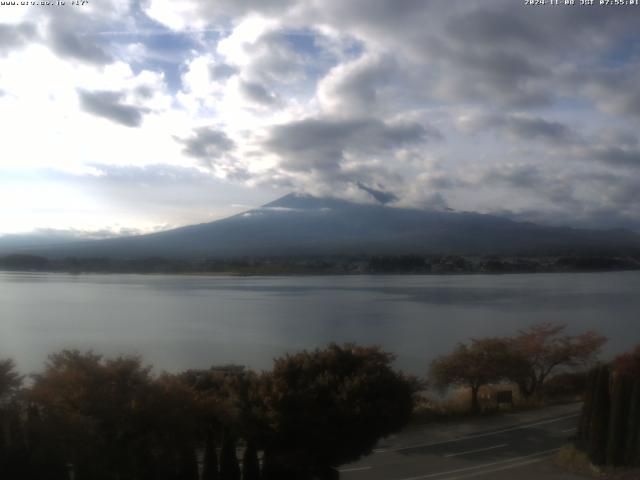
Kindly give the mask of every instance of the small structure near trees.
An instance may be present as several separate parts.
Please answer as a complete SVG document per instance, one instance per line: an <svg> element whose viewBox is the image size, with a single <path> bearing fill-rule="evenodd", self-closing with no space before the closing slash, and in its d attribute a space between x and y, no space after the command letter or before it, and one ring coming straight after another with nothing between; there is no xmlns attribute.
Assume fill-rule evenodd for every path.
<svg viewBox="0 0 640 480"><path fill-rule="evenodd" d="M456 385L468 387L471 392L471 410L477 413L480 409L478 395L479 389L483 386L507 380L516 384L522 397L527 398L537 394L548 378L558 370L587 365L594 360L607 339L601 335L591 331L578 335L564 335L566 326L543 323L534 325L512 337L497 337L473 339L467 344L459 344L452 353L438 357L431 365L429 375L435 385L441 387Z"/></svg>
<svg viewBox="0 0 640 480"><path fill-rule="evenodd" d="M429 375L434 384L442 388L452 385L458 385L468 387L471 392L471 410L478 413L480 409L478 394L481 387L489 384L498 382L509 378L518 370L524 368L523 359L511 347L510 343L502 338L485 338L483 339L472 339L469 345L460 343L451 354L441 356L432 362Z"/></svg>

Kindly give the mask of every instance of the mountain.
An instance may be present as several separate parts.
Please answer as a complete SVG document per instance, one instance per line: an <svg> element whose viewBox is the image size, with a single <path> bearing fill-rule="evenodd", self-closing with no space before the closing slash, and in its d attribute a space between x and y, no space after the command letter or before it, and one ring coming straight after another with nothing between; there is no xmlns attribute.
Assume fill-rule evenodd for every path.
<svg viewBox="0 0 640 480"><path fill-rule="evenodd" d="M72 231L56 230L45 229L36 231L32 233L8 234L0 236L0 253L10 252L20 250L38 248L45 248L51 246L57 246L68 243L75 243L87 238L82 236L82 234Z"/></svg>
<svg viewBox="0 0 640 480"><path fill-rule="evenodd" d="M68 243L56 246L23 248L23 252L53 257L72 256L82 257L99 256L134 258L157 256L176 258L338 255L396 255L405 254L516 255L640 254L640 236L627 230L591 230L542 226L531 223L522 223L491 215L472 213L433 211L354 203L343 200L291 194L262 207L221 220L145 235Z"/></svg>

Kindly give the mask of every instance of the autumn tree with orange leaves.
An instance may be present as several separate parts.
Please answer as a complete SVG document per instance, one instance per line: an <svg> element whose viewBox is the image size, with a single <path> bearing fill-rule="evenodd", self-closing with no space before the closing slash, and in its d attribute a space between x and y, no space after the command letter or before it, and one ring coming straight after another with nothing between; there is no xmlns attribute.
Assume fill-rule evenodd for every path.
<svg viewBox="0 0 640 480"><path fill-rule="evenodd" d="M620 374L631 377L640 381L640 345L630 352L620 355L614 359L613 364L614 371Z"/></svg>
<svg viewBox="0 0 640 480"><path fill-rule="evenodd" d="M452 385L461 385L469 388L471 393L471 408L472 412L478 412L480 408L478 397L479 390L482 386L508 379L526 368L523 357L518 354L511 346L508 340L501 338L484 338L482 339L472 339L469 345L460 343L452 353L441 356L432 362L430 369L429 377L433 384L441 388Z"/></svg>
<svg viewBox="0 0 640 480"><path fill-rule="evenodd" d="M607 338L593 331L589 331L578 335L565 335L566 325L556 325L549 323L540 323L532 326L525 330L520 331L518 335L509 340L513 349L522 359L523 368L516 369L515 374L510 378L518 385L521 395L526 398L535 395L552 373L562 368L588 367L590 363L595 360Z"/></svg>

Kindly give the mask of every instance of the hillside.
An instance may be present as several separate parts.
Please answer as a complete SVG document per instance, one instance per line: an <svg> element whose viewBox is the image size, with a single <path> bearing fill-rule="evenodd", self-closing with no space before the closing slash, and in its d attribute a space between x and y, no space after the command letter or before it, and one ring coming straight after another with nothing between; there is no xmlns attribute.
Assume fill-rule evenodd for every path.
<svg viewBox="0 0 640 480"><path fill-rule="evenodd" d="M15 251L52 257L63 256L137 258L156 256L171 258L203 258L334 255L402 255L409 254L432 255L514 255L637 254L640 250L640 236L627 230L589 230L560 227L550 227L518 222L496 216L473 213L433 211L354 203L342 200L290 194L260 208L214 222L189 226L147 235L39 246L27 245Z"/></svg>

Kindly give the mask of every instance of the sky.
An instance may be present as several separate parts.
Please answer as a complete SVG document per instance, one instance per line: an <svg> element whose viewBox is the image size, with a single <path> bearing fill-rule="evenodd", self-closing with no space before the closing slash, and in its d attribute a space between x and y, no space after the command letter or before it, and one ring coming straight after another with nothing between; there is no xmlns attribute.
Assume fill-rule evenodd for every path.
<svg viewBox="0 0 640 480"><path fill-rule="evenodd" d="M640 6L527 5L521 0L98 0L54 2L0 2L0 234L52 229L90 235L139 233L210 221L256 207L291 192L335 196L361 202L383 201L392 206L492 213L523 221L593 228L627 228L640 231L640 85Z"/></svg>

